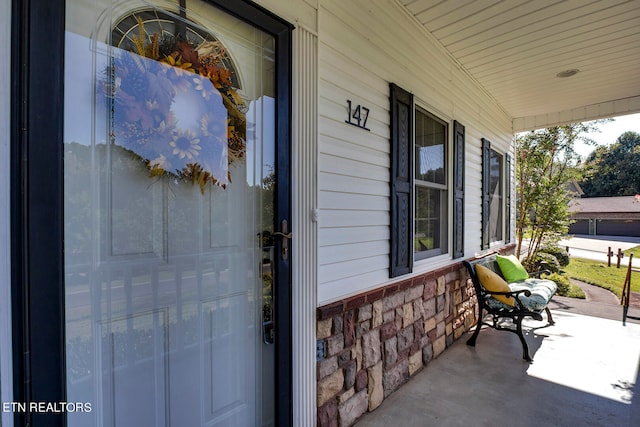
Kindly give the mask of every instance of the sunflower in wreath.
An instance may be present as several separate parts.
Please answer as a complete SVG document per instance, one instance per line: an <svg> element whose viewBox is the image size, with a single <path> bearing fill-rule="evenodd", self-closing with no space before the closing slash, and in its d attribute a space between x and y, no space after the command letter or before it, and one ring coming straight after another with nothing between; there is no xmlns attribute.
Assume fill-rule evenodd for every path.
<svg viewBox="0 0 640 427"><path fill-rule="evenodd" d="M110 83L106 85L111 102L112 124L112 141L133 153L145 164L152 176L168 176L199 185L202 191L210 184L225 188L231 181L230 165L246 156L246 104L233 87L232 73L225 64L225 49L219 41L205 41L197 45L178 36L165 35L161 38L156 32L148 38L142 21L138 19L139 34L133 36L134 49L130 51L119 50L114 54L107 79Z"/></svg>

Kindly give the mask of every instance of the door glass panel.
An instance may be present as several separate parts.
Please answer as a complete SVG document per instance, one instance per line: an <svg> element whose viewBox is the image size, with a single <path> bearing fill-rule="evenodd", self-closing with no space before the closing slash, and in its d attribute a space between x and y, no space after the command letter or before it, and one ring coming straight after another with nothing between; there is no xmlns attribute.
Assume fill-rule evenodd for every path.
<svg viewBox="0 0 640 427"><path fill-rule="evenodd" d="M273 340L271 324L272 288L275 125L274 38L202 2L187 3L186 12L166 1L159 7L140 3L126 11L120 2L68 0L65 71L65 254L67 389L69 402L90 402L91 412L68 414L69 426L248 426L273 424Z"/></svg>

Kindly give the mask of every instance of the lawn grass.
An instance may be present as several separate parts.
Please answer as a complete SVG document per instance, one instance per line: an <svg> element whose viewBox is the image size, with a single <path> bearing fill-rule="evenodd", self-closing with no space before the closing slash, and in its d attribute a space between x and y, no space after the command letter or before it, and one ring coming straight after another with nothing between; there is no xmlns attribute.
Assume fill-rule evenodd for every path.
<svg viewBox="0 0 640 427"><path fill-rule="evenodd" d="M607 289L615 293L620 298L625 280L627 271L627 266L622 266L618 269L612 260L612 267L607 267L607 263L598 261L571 257L570 264L564 268L566 275L572 278ZM631 291L636 292L640 292L640 273L632 272L631 283ZM630 253L634 253L634 260L638 260L637 265L640 266L640 247L636 247L628 251L625 251L625 257Z"/></svg>
<svg viewBox="0 0 640 427"><path fill-rule="evenodd" d="M627 256L632 253L633 257L632 266L636 266L633 268L639 268L640 266L640 246L638 246L622 252L624 253L625 257L629 257ZM616 260L618 259L614 258L612 258Z"/></svg>

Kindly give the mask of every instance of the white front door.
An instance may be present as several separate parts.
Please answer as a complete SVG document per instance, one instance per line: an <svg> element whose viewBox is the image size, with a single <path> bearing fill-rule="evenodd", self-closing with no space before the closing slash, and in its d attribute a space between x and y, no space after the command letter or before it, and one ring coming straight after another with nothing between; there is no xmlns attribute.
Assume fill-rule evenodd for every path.
<svg viewBox="0 0 640 427"><path fill-rule="evenodd" d="M274 366L273 307L276 158L276 77L274 37L203 2L187 3L185 10L164 1L161 8L141 2L91 2L68 0L65 67L65 251L67 402L91 402L91 412L69 414L70 426L242 426L274 424Z"/></svg>

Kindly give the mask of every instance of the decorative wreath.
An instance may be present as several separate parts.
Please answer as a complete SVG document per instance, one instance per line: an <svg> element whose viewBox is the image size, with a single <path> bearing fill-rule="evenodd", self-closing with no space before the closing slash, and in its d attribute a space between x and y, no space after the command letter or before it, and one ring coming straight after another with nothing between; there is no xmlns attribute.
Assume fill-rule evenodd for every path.
<svg viewBox="0 0 640 427"><path fill-rule="evenodd" d="M109 72L107 90L112 101L112 141L130 151L144 163L152 176L168 176L199 185L203 193L208 183L225 188L231 181L230 164L245 157L246 149L246 104L232 86L232 72L224 65L225 49L219 41L205 41L197 46L179 36L153 34L150 40L146 35L142 20L138 19L139 35L133 36L134 52L120 50L115 54Z"/></svg>

